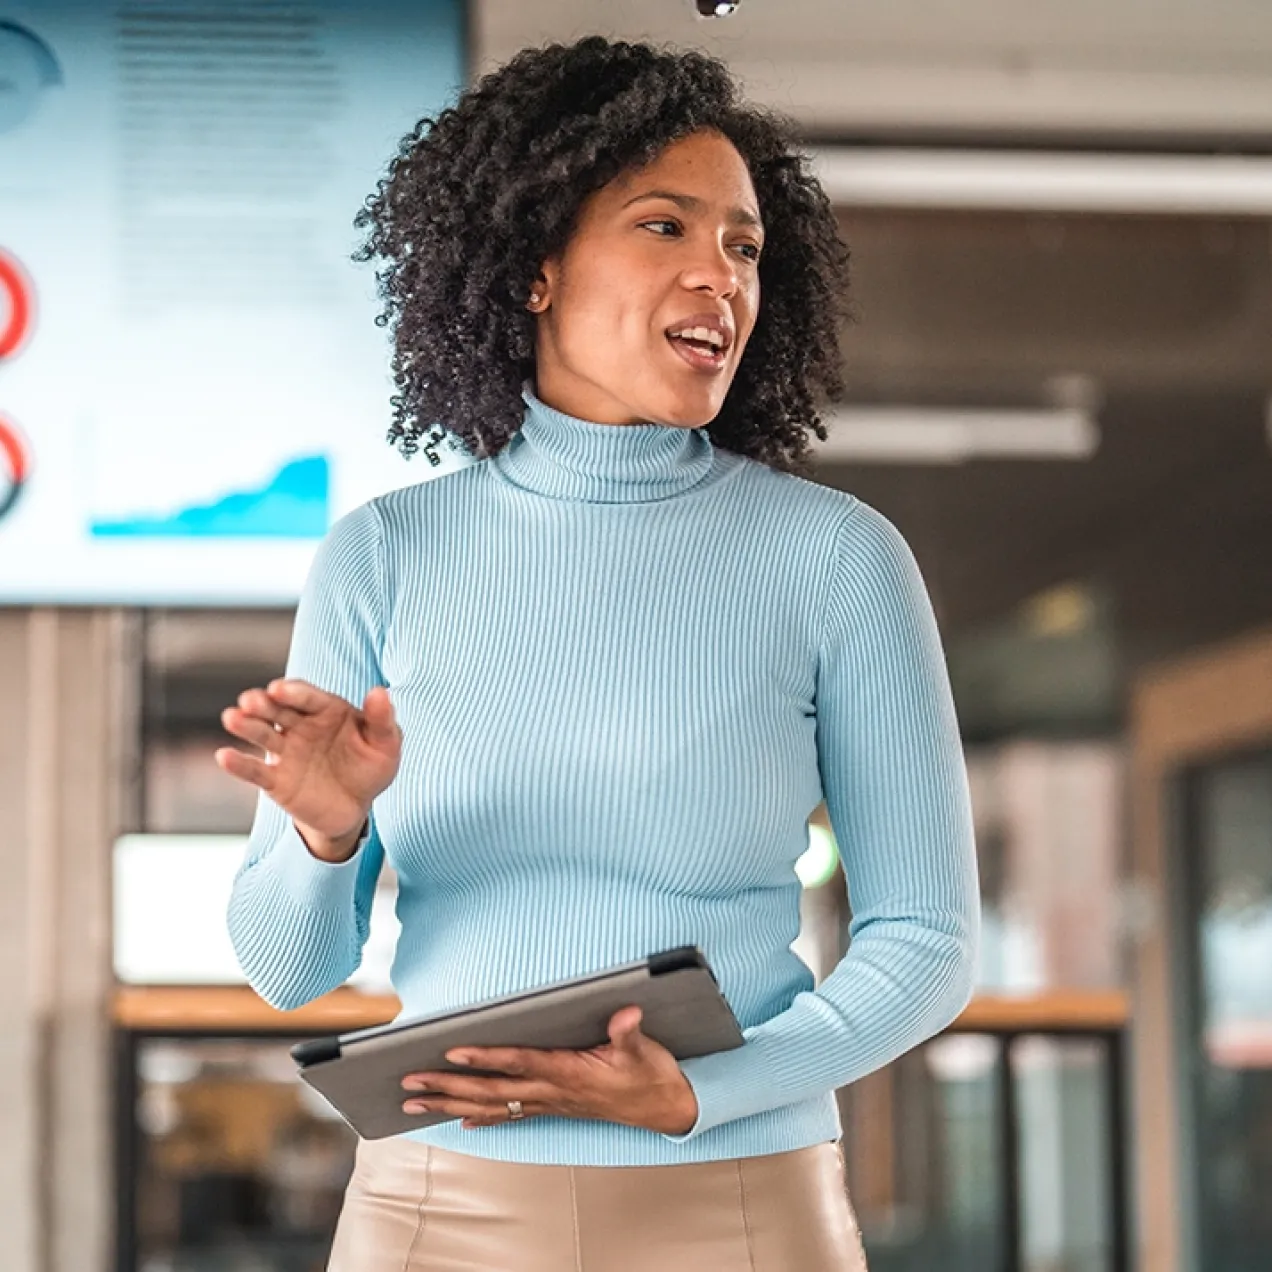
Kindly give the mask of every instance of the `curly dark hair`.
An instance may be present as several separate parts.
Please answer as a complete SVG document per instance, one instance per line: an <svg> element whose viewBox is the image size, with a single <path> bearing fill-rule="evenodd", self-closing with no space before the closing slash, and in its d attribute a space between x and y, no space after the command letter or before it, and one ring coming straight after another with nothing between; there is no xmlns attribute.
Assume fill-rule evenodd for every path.
<svg viewBox="0 0 1272 1272"><path fill-rule="evenodd" d="M386 262L376 273L383 309L377 319L393 336L394 420L388 436L407 455L451 433L471 455L491 455L504 448L523 420L522 384L534 371L535 318L524 305L543 261L565 248L585 199L622 173L649 163L671 143L702 129L716 130L732 142L748 167L765 225L765 247L759 263L761 302L756 324L720 412L707 428L714 444L784 471L807 475L811 453L807 434L827 437L817 406L843 392L839 337L849 258L828 199L797 149L794 128L780 116L745 103L725 64L703 53L589 37L572 44L525 49L463 93L455 106L420 121L404 140L353 224L367 232L354 260Z"/></svg>

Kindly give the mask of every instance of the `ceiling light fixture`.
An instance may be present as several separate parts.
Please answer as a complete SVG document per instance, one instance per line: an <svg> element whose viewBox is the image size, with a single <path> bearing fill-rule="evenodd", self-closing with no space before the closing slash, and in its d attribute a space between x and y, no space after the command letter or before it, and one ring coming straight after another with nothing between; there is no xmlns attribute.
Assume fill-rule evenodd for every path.
<svg viewBox="0 0 1272 1272"><path fill-rule="evenodd" d="M1100 436L1097 422L1088 411L1066 407L1025 410L993 408L941 408L891 405L843 407L829 413L825 419L829 440L813 444L818 461L890 464L957 464L976 459L1055 460L1089 460L1099 448Z"/></svg>
<svg viewBox="0 0 1272 1272"><path fill-rule="evenodd" d="M810 151L811 165L832 202L840 206L1128 214L1269 216L1272 212L1272 159L1225 155L1076 154L1039 151L1031 152L819 147Z"/></svg>

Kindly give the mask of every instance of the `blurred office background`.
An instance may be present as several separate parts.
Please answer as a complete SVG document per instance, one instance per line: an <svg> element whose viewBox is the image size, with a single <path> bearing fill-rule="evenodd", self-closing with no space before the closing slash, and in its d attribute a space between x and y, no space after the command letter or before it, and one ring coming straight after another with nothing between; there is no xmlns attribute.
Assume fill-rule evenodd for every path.
<svg viewBox="0 0 1272 1272"><path fill-rule="evenodd" d="M855 492L896 521L919 556L941 620L972 777L986 917L978 997L956 1028L841 1095L849 1182L877 1272L1266 1272L1272 1262L1272 10L1251 0L1039 1L747 0L728 21L698 22L687 0L295 0L0 0L0 861L0 1215L11 1272L313 1272L320 1267L351 1162L352 1135L293 1078L292 1039L391 1017L392 878L385 878L366 962L354 985L287 1017L267 1009L237 979L221 918L253 803L212 765L220 707L283 667L295 592L316 540L334 516L389 485L433 478L458 460L441 445L407 465L381 443L389 387L369 276L348 263L352 215L403 131L474 73L530 43L596 31L703 45L727 57L756 96L799 120L855 254L848 388L819 457L818 479ZM822 809L811 821L800 954L822 975L842 951L849 901Z"/></svg>

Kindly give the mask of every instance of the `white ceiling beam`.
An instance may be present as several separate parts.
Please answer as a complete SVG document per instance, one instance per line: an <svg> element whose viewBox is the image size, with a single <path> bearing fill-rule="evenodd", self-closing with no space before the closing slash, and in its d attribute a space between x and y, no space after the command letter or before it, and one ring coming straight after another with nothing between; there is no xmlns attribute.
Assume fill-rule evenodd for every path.
<svg viewBox="0 0 1272 1272"><path fill-rule="evenodd" d="M1032 409L885 406L846 406L829 413L825 419L829 440L812 444L818 461L893 464L959 464L975 459L1042 460L1088 460L1097 452L1101 436L1095 419L1084 409L1065 407Z"/></svg>
<svg viewBox="0 0 1272 1272"><path fill-rule="evenodd" d="M1272 157L1050 153L1043 151L993 151L827 147L810 150L814 166L831 200L838 206L1124 214L1272 216Z"/></svg>

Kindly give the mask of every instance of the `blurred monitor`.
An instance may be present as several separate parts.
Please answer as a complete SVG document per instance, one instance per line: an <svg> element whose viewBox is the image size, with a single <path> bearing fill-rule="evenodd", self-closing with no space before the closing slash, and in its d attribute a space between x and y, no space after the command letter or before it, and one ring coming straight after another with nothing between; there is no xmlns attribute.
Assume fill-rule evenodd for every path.
<svg viewBox="0 0 1272 1272"><path fill-rule="evenodd" d="M350 260L360 236L352 221L408 130L452 101L466 78L463 0L161 0L16 0L0 17L0 603L284 605L294 601L316 543L335 518L380 492L427 478L465 460L457 449L434 444L407 462L386 442L392 388L386 332L377 326L374 268Z"/></svg>
<svg viewBox="0 0 1272 1272"><path fill-rule="evenodd" d="M227 931L226 911L234 876L242 864L247 840L244 835L196 835L126 834L116 841L113 858L114 973L121 983L145 985L219 985L244 983ZM391 992L390 970L400 928L395 912L396 878L386 866L373 901L369 935L361 965L349 983L368 992Z"/></svg>

